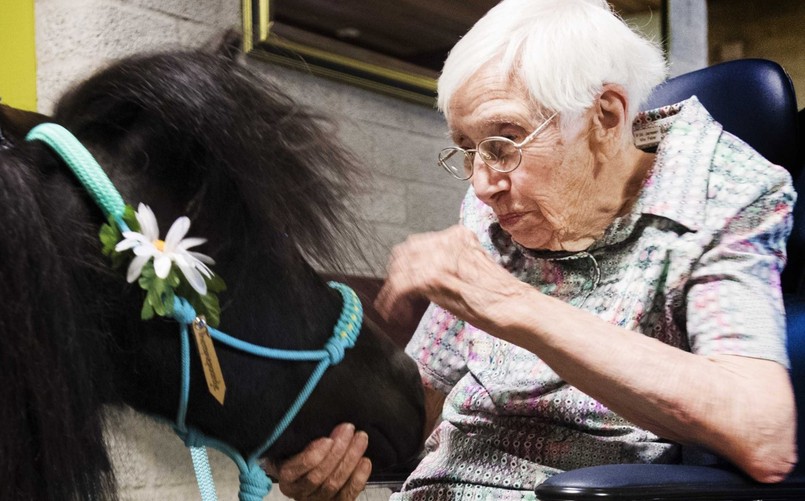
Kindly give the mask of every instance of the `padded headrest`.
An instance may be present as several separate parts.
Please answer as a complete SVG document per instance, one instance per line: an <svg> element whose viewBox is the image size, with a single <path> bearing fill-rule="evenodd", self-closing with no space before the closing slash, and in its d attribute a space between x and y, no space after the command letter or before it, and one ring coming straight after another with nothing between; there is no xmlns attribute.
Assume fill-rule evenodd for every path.
<svg viewBox="0 0 805 501"><path fill-rule="evenodd" d="M654 90L643 109L651 109L679 102L695 95L709 112L725 129L746 142L771 162L786 167L795 180L801 168L797 144L797 108L795 92L791 80L783 68L777 63L761 59L741 59L722 63L669 79Z"/></svg>

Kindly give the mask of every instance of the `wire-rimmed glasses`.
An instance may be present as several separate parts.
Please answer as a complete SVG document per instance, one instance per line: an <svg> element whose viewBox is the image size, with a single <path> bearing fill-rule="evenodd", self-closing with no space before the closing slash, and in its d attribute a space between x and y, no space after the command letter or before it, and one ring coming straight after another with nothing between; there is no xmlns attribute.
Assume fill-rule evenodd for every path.
<svg viewBox="0 0 805 501"><path fill-rule="evenodd" d="M558 112L553 114L541 124L530 134L519 143L503 136L494 136L488 137L479 142L475 149L466 149L459 147L451 147L445 148L439 153L438 162L448 173L460 180L469 180L473 175L475 153L479 153L482 161L490 168L498 172L505 173L511 172L519 166L522 160L522 147L533 139L557 116Z"/></svg>

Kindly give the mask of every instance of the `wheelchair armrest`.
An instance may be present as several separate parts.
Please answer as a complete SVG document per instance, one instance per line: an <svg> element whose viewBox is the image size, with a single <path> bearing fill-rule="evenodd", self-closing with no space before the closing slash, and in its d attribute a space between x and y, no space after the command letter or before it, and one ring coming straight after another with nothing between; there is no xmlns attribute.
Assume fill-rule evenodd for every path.
<svg viewBox="0 0 805 501"><path fill-rule="evenodd" d="M805 297L800 295L786 294L784 298L786 311L787 335L787 349L791 365L790 375L793 386L797 412L797 446L801 458L805 456ZM793 476L805 476L805 461L801 460L794 469Z"/></svg>
<svg viewBox="0 0 805 501"><path fill-rule="evenodd" d="M592 466L555 475L536 488L536 494L541 501L591 501L605 500L628 501L705 501L800 500L805 499L805 477L792 477L779 484L761 484L734 470L704 466L641 464Z"/></svg>

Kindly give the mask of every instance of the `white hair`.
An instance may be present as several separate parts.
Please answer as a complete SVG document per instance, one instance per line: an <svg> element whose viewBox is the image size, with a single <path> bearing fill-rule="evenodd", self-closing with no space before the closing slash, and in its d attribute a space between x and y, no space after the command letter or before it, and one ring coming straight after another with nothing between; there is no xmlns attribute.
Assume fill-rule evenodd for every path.
<svg viewBox="0 0 805 501"><path fill-rule="evenodd" d="M476 23L453 48L447 58L438 82L438 107L449 121L449 104L456 91L480 69L494 61L502 71L522 80L536 108L558 112L562 118L563 128L580 117L593 103L604 84L619 84L625 88L629 101L628 118L632 120L653 88L665 79L667 70L662 51L656 44L632 31L611 9L606 0L503 0Z"/></svg>

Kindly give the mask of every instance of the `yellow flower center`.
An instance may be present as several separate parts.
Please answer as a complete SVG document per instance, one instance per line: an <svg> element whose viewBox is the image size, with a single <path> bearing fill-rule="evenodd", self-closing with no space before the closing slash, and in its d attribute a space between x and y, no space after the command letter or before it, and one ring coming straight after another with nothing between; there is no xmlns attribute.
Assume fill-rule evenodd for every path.
<svg viewBox="0 0 805 501"><path fill-rule="evenodd" d="M155 240L153 244L159 251L164 252L164 250L165 242L162 240Z"/></svg>

